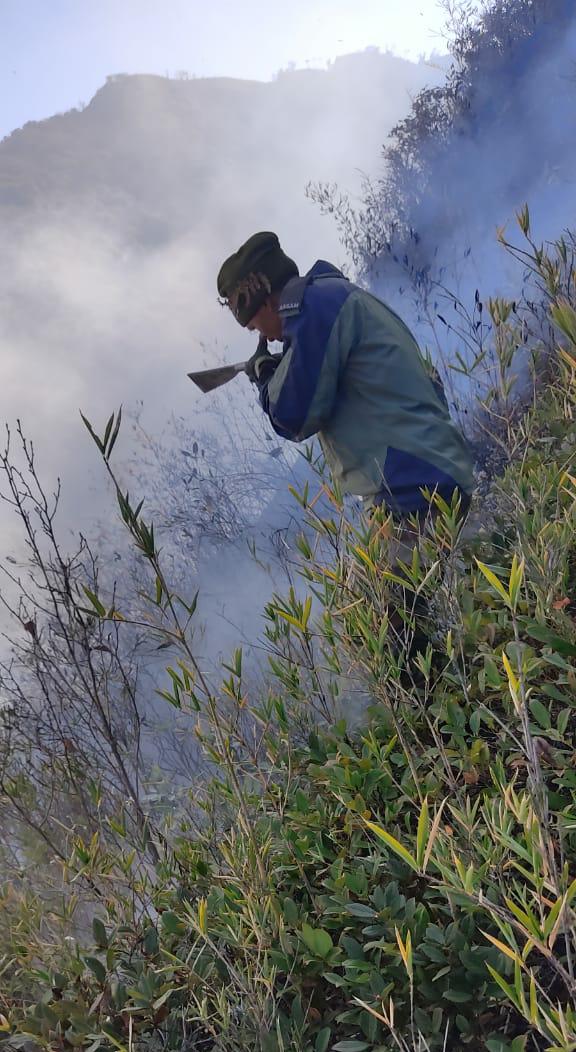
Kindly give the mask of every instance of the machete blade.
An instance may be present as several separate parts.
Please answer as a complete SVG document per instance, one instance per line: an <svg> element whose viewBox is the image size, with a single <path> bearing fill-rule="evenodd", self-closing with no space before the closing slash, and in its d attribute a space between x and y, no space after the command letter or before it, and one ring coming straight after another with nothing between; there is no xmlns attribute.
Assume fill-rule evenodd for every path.
<svg viewBox="0 0 576 1052"><path fill-rule="evenodd" d="M240 373L244 371L246 363L242 362L213 369L187 373L188 376L203 393L208 393L229 382Z"/></svg>

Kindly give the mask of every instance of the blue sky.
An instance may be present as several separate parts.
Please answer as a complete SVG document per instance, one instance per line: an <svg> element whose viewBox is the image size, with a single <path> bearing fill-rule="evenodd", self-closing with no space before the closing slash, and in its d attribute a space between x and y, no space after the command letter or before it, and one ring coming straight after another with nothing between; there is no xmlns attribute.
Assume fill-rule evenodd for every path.
<svg viewBox="0 0 576 1052"><path fill-rule="evenodd" d="M413 58L443 49L441 33L445 18L437 0L292 0L288 5L261 0L47 0L0 0L0 138L29 120L38 120L88 101L110 73L148 72L173 75L182 69L198 76L222 75L266 80L293 61L298 66L322 66L339 55L374 46Z"/></svg>

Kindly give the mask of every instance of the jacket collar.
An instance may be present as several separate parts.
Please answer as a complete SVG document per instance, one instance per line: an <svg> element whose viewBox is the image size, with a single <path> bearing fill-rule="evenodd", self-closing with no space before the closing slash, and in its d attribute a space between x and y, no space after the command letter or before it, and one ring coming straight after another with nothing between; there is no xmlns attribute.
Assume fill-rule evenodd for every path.
<svg viewBox="0 0 576 1052"><path fill-rule="evenodd" d="M321 259L317 260L306 276L309 280L313 280L318 277L326 277L330 276L334 277L343 278L344 276L340 270L332 264Z"/></svg>
<svg viewBox="0 0 576 1052"><path fill-rule="evenodd" d="M306 286L318 278L331 277L343 278L344 276L340 270L326 261L318 260L305 275L291 278L284 287L280 295L279 311L282 316L286 317L300 312Z"/></svg>

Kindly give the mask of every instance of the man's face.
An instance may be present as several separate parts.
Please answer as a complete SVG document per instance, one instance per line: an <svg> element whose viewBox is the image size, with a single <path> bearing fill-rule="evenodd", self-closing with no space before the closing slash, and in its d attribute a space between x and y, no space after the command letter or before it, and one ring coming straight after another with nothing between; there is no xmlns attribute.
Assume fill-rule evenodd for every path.
<svg viewBox="0 0 576 1052"><path fill-rule="evenodd" d="M278 312L277 306L271 298L261 307L246 326L249 331L257 331L269 341L278 341L282 340L282 325L280 316Z"/></svg>

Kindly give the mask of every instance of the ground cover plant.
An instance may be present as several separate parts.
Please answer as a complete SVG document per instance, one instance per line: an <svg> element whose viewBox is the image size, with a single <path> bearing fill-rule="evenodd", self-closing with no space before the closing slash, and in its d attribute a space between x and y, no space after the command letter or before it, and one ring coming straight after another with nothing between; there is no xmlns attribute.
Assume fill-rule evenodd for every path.
<svg viewBox="0 0 576 1052"><path fill-rule="evenodd" d="M516 251L536 282L550 323L550 340L533 344L521 378L514 380L525 331L521 316L502 300L487 303L493 382L482 386L481 427L506 452L504 473L494 481L464 538L459 536L458 509L444 504L406 563L393 566L388 554L395 528L382 512L369 521L351 516L325 480L296 494L305 526L299 541L299 578L267 605L261 641L269 672L264 692L247 674L241 650L232 656L218 685L205 676L194 633L198 596L168 579L147 508L120 487L113 458L121 421L115 413L103 432L87 421L117 496L120 516L145 564L147 579L138 625L79 559L61 595L57 565L49 575L57 609L69 611L67 630L47 632L42 616L26 630L26 605L17 608L30 661L51 699L58 685L45 674L48 652L73 653L66 689L76 705L85 678L105 739L100 771L88 741L82 765L67 751L49 775L39 758L54 720L28 746L28 769L17 750L21 696L4 706L0 792L3 820L17 847L5 854L0 919L0 1025L10 1048L157 1049L358 1052L393 1049L562 1050L576 1049L574 900L576 896L575 792L576 577L576 301L571 238L545 248L531 242L528 211L518 217L527 241ZM122 635L137 631L164 648L168 665L161 698L177 712L180 733L201 743L203 769L167 804L138 794L137 724L118 742L112 732L137 686L123 662ZM59 791L67 806L54 822L49 804ZM124 673L133 693L111 692Z"/></svg>

